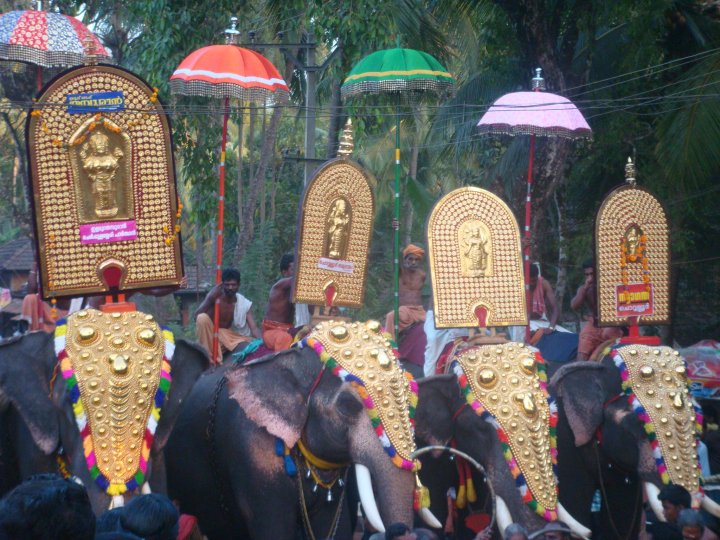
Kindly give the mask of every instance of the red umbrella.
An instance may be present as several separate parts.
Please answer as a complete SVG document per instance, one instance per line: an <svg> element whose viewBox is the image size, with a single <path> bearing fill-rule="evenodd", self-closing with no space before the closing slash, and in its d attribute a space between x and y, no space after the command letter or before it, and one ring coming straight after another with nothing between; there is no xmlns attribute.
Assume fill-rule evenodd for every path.
<svg viewBox="0 0 720 540"><path fill-rule="evenodd" d="M227 44L204 47L193 52L182 61L170 78L170 88L173 93L188 95L197 95L224 98L224 109L219 172L216 271L216 284L221 284L224 206L225 159L230 98L263 103L270 101L279 102L285 101L289 95L289 88L272 63L259 53L235 45L237 18L231 17L231 28L226 30ZM216 300L215 309L212 359L214 363L218 352L219 304Z"/></svg>
<svg viewBox="0 0 720 540"><path fill-rule="evenodd" d="M94 55L110 59L110 55L98 38L81 22L76 18L58 13L32 10L13 11L0 15L0 59L30 63L43 67L67 67L82 64L88 52L88 46L94 50ZM42 81L39 77L40 87Z"/></svg>
<svg viewBox="0 0 720 540"><path fill-rule="evenodd" d="M498 99L482 117L477 125L481 133L517 135L531 135L525 210L525 225L524 236L526 240L524 250L526 299L528 310L531 310L531 302L529 282L530 271L531 205L531 195L535 140L536 135L553 137L557 136L571 139L592 138L592 131L577 107L565 97L539 91L544 90L544 80L541 76L541 68L536 68L536 77L532 78L534 92L518 92L507 94ZM529 340L529 325L526 332L526 341Z"/></svg>

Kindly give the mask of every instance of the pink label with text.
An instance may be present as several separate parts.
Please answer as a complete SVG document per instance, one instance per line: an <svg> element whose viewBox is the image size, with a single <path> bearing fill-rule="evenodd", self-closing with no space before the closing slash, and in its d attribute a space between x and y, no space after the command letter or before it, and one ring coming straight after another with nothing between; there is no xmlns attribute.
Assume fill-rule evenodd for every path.
<svg viewBox="0 0 720 540"><path fill-rule="evenodd" d="M128 220L126 221L106 222L100 223L84 224L80 225L80 238L82 244L88 244L105 243L121 241L134 240L137 238L136 220Z"/></svg>
<svg viewBox="0 0 720 540"><path fill-rule="evenodd" d="M328 270L336 272L347 273L351 274L354 273L354 263L349 261L338 260L322 257L319 258L317 267L320 269Z"/></svg>

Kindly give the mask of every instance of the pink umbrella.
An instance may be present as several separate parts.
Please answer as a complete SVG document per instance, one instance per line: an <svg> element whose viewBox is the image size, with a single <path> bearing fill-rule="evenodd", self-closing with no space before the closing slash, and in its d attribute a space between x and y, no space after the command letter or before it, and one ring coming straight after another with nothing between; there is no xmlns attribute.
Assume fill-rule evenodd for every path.
<svg viewBox="0 0 720 540"><path fill-rule="evenodd" d="M177 94L207 96L224 98L224 108L219 171L217 240L216 263L216 285L221 284L223 237L225 168L227 129L229 115L229 101L231 97L243 100L264 103L268 101L283 102L289 97L289 88L273 64L259 53L235 45L238 33L236 17L231 17L231 27L225 31L227 44L207 46L193 52L185 58L175 70L170 78L170 90ZM213 351L212 361L215 362L218 355L219 299L215 305Z"/></svg>
<svg viewBox="0 0 720 540"><path fill-rule="evenodd" d="M554 94L541 92L544 88L544 80L541 76L541 68L536 68L536 75L532 80L534 92L518 92L507 94L498 99L483 116L477 125L481 133L516 135L531 135L525 213L525 224L524 235L525 239L524 254L526 298L528 310L531 310L531 304L529 280L530 276L530 257L531 195L535 140L536 135L552 137L561 137L571 139L592 138L592 131L577 107L567 98ZM526 340L529 340L529 325L526 331Z"/></svg>

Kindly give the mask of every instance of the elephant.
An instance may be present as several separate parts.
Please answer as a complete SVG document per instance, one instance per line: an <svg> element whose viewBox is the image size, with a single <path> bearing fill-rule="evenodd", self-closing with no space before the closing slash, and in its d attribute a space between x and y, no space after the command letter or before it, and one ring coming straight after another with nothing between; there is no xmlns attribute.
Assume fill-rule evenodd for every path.
<svg viewBox="0 0 720 540"><path fill-rule="evenodd" d="M418 380L419 397L415 416L418 445L431 445L446 446L453 438L457 449L467 454L483 466L495 493L497 504L497 520L500 531L513 522L522 524L530 530L542 528L546 521L525 504L504 457L502 445L494 426L479 416L467 403L461 392L457 374L433 375ZM448 486L441 487L441 476L447 479L447 471L438 475L444 464L435 460L424 460L420 478L427 483L433 498L432 511L442 522L446 515L444 494ZM558 511L562 520L570 524L578 534L587 535L589 531L577 523L569 513L559 504Z"/></svg>
<svg viewBox="0 0 720 540"><path fill-rule="evenodd" d="M602 538L637 538L643 507L643 488L652 509L660 521L664 521L657 495L664 484L657 466L657 460L643 423L624 394L620 369L613 359L616 349L611 349L599 362L576 362L561 367L551 379L550 390L557 398L559 415L557 428L559 497L562 503L584 525L591 526L591 504L595 491L600 489L602 497L602 508L598 527ZM668 455L667 449L660 446L664 462L672 464L686 456L693 468L697 462L693 437L673 436L678 448L676 456ZM720 508L706 496L702 501L703 507L716 516ZM682 382L674 406L676 411L683 410ZM674 355L668 347L655 347L657 357L667 354L671 359ZM645 365L642 377L660 377ZM636 346L625 346L636 355L645 351ZM651 395L660 388L654 383L645 393ZM672 419L673 404L669 402L666 409ZM678 364L675 369L684 377L684 368ZM668 382L673 378L666 374Z"/></svg>
<svg viewBox="0 0 720 540"><path fill-rule="evenodd" d="M0 487L7 491L30 475L43 472L58 472L61 462L66 463L67 473L79 479L87 488L94 511L98 515L110 507L111 497L92 479L85 460L82 441L74 415L70 396L62 377L58 372L53 335L42 332L33 332L0 345L0 442ZM178 338L172 360L172 382L164 403L151 449L146 478L150 490L162 493L166 492L165 468L163 450L178 414L181 404L197 379L210 365L208 354L197 345Z"/></svg>
<svg viewBox="0 0 720 540"><path fill-rule="evenodd" d="M351 538L347 507L343 503L344 488L341 480L347 465L354 464L360 498L368 520L378 530L397 522L412 525L415 474L393 462L381 443L365 408L367 397L361 398L359 390L326 368L317 351L307 346L278 352L249 362L226 365L205 374L199 379L183 406L165 451L170 495L178 500L182 511L197 516L202 530L211 539L251 538L257 540L295 537L298 528L311 528L310 537Z"/></svg>

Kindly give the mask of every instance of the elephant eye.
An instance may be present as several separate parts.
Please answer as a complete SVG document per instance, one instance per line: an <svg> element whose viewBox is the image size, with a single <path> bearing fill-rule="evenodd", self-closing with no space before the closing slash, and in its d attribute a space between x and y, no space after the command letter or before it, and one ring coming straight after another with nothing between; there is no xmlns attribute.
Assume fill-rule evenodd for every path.
<svg viewBox="0 0 720 540"><path fill-rule="evenodd" d="M352 418L358 415L363 410L363 405L355 395L349 391L342 391L338 396L336 403L338 412L345 417Z"/></svg>

